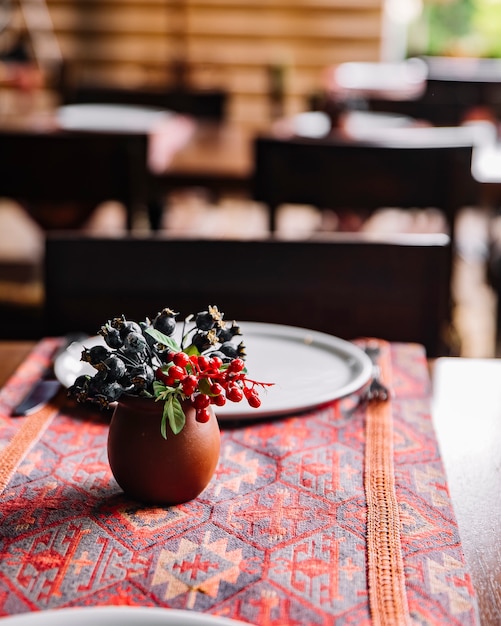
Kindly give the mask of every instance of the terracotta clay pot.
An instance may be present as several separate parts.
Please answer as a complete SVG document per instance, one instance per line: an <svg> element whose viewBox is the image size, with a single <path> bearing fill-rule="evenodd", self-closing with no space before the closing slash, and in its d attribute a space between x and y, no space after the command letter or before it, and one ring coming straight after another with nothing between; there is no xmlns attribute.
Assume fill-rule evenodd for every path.
<svg viewBox="0 0 501 626"><path fill-rule="evenodd" d="M218 463L220 447L220 433L218 423L213 410L207 423L196 422L194 408L185 403L183 407L187 422L180 433L174 434L167 424L167 439L162 437L160 427L164 402L132 396L122 396L113 413L108 436L108 458L113 475L120 486L129 497L145 503L163 505L179 504L194 499L203 491L210 481Z"/></svg>

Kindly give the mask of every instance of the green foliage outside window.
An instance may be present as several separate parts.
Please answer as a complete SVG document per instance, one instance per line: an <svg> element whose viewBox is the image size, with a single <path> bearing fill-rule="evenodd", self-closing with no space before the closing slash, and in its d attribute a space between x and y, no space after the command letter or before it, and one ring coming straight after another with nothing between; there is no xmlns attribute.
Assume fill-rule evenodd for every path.
<svg viewBox="0 0 501 626"><path fill-rule="evenodd" d="M409 29L409 56L422 54L429 55L493 57L501 57L501 0L423 0L423 9L421 15Z"/></svg>
<svg viewBox="0 0 501 626"><path fill-rule="evenodd" d="M501 57L501 0L477 0L475 13L473 17L472 24L473 29L482 36L485 47L485 56L497 57Z"/></svg>

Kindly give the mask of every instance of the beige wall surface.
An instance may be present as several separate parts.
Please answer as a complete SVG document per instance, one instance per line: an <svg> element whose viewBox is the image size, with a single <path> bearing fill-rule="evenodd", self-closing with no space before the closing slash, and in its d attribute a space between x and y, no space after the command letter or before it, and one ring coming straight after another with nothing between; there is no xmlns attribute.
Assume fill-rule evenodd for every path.
<svg viewBox="0 0 501 626"><path fill-rule="evenodd" d="M63 56L79 79L107 84L140 85L173 83L173 61L180 58L186 65L188 82L194 86L224 88L230 93L230 117L236 120L249 121L270 115L269 91L272 73L269 68L278 68L285 95L284 113L293 113L307 109L309 96L319 89L324 67L339 62L356 60L377 61L381 56L382 0L166 0L46 0Z"/></svg>

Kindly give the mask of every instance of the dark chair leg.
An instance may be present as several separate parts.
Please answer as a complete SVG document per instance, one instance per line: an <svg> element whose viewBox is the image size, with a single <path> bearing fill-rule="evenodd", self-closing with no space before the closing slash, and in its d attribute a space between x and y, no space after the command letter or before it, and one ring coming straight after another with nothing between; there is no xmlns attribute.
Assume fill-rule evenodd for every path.
<svg viewBox="0 0 501 626"><path fill-rule="evenodd" d="M162 200L157 198L149 201L147 206L149 223L152 231L155 232L159 231L161 227L163 214L163 204Z"/></svg>
<svg viewBox="0 0 501 626"><path fill-rule="evenodd" d="M278 206L276 205L268 205L268 222L269 232L273 234L276 230L277 226L277 214Z"/></svg>

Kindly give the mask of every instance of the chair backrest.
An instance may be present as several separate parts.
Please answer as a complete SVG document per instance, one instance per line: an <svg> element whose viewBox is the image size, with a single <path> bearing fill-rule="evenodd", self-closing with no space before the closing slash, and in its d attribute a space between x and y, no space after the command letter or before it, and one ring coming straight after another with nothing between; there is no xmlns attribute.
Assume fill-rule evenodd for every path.
<svg viewBox="0 0 501 626"><path fill-rule="evenodd" d="M97 204L109 200L121 201L131 213L135 204L140 202L146 192L147 134L57 131L11 131L1 130L0 135L0 197L7 197L20 201L43 227L65 227L64 217L60 223L56 207L71 203L85 207L81 218L86 219L89 213ZM42 208L48 212L46 225L41 218ZM50 215L50 207L53 208L53 224Z"/></svg>
<svg viewBox="0 0 501 626"><path fill-rule="evenodd" d="M332 236L311 240L210 240L166 239L158 237L92 238L65 233L48 234L45 261L45 309L46 331L50 335L82 330L94 335L106 320L122 315L138 320L153 316L166 305L178 311L181 319L186 315L216 304L228 319L286 324L310 328L348 339L360 336L376 336L393 341L415 341L425 345L430 356L447 353L446 338L450 320L449 286L450 240L446 235L426 235L374 238L361 234Z"/></svg>
<svg viewBox="0 0 501 626"><path fill-rule="evenodd" d="M475 199L475 186L471 173L472 141L460 138L459 142L448 136L445 141L430 140L428 131L423 141L413 132L411 141L393 139L388 141L358 141L344 139L335 135L320 139L296 138L256 137L254 144L254 173L252 185L254 199L268 205L271 230L275 229L277 208L284 203L310 204L320 208L370 210L386 207L403 208L441 208L449 222L452 237L456 211Z"/></svg>

